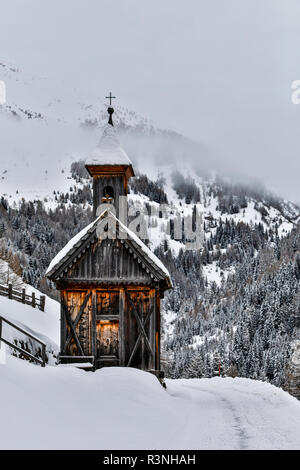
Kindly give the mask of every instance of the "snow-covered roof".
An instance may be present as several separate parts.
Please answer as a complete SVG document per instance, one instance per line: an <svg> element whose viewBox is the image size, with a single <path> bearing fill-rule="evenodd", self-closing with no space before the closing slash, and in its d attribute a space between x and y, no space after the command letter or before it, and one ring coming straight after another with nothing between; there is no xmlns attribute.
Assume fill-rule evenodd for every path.
<svg viewBox="0 0 300 470"><path fill-rule="evenodd" d="M135 248L142 252L148 262L154 269L158 270L162 277L167 280L169 287L173 286L169 272L162 262L158 258L145 244L140 238L125 225L107 208L103 213L71 239L67 244L55 257L51 262L46 272L46 276L50 277L58 269L59 269L76 250L80 245L82 240L86 238L88 234L92 233L96 229L97 223L105 217L114 219L118 226L120 231L126 234L125 240L126 242L126 237L132 243Z"/></svg>
<svg viewBox="0 0 300 470"><path fill-rule="evenodd" d="M117 133L115 128L111 125L107 124L104 129L102 136L97 146L90 156L86 160L86 165L132 165L131 161L124 150L121 148Z"/></svg>
<svg viewBox="0 0 300 470"><path fill-rule="evenodd" d="M94 221L83 229L70 240L65 246L53 259L49 265L46 272L46 276L51 272L69 255L73 249L81 240L95 225L100 219L101 216Z"/></svg>
<svg viewBox="0 0 300 470"><path fill-rule="evenodd" d="M113 218L118 222L120 228L129 235L129 237L133 242L139 246L143 252L152 262L152 263L156 264L159 269L168 277L170 278L170 276L169 272L165 266L152 251L145 245L139 237L115 217L114 214L110 213Z"/></svg>

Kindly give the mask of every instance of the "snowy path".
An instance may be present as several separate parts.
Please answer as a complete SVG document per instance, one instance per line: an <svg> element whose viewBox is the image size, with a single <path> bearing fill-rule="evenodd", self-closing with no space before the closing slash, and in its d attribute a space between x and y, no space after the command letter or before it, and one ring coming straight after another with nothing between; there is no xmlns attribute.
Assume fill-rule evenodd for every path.
<svg viewBox="0 0 300 470"><path fill-rule="evenodd" d="M187 426L183 431L186 447L192 449L234 449L238 450L257 449L300 449L300 403L281 390L268 384L247 379L215 379L168 381L168 388L173 397L184 399L189 405ZM293 407L286 406L290 403Z"/></svg>
<svg viewBox="0 0 300 470"><path fill-rule="evenodd" d="M187 408L186 412L187 420L186 425L182 430L182 435L179 440L184 448L189 449L215 449L218 441L218 447L227 448L236 448L234 444L236 437L234 432L232 419L228 410L228 405L224 406L224 400L222 400L213 392L193 387L183 385L178 387L178 392L173 395L175 397L180 397L187 400ZM203 408L203 404L205 404L205 414Z"/></svg>
<svg viewBox="0 0 300 470"><path fill-rule="evenodd" d="M218 442L218 448L227 449L244 450L248 448L248 439L247 430L242 421L236 408L233 401L231 401L223 394L216 391L206 389L200 386L193 386L188 385L181 385L179 391L173 395L187 398L191 404L189 412L189 421L184 432L186 442L185 447L192 449L198 449L202 448L209 449L215 449ZM203 426L205 430L203 434Z"/></svg>
<svg viewBox="0 0 300 470"><path fill-rule="evenodd" d="M71 367L65 368L48 366L44 369L8 355L6 364L0 364L0 403L6 403L1 409L0 449L289 449L300 449L300 402L281 390L268 384L247 379L216 378L212 379L168 380L166 392L152 374L129 368L105 368L94 373L88 373ZM21 433L15 432L16 428L27 431Z"/></svg>

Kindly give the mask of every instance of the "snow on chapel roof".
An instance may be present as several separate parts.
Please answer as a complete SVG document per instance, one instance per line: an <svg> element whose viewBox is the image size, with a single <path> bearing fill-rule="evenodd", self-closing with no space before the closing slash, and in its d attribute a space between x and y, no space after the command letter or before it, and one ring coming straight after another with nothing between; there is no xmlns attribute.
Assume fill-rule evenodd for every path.
<svg viewBox="0 0 300 470"><path fill-rule="evenodd" d="M102 136L97 146L90 156L86 161L86 165L132 165L131 161L124 150L121 148L118 136L115 128L111 124L107 124L104 129Z"/></svg>
<svg viewBox="0 0 300 470"><path fill-rule="evenodd" d="M49 265L45 274L46 276L56 269L61 263L71 252L84 237L94 226L99 219L100 221L100 217L99 217L83 229L77 234L65 245L63 249L59 251L57 255L53 258Z"/></svg>
<svg viewBox="0 0 300 470"><path fill-rule="evenodd" d="M126 233L127 237L139 251L141 251L150 265L165 279L170 287L173 286L169 272L162 262L157 257L144 243L144 242L116 217L110 210L106 209L103 213L70 240L66 245L55 257L51 262L46 272L46 276L51 277L55 272L58 269L69 259L87 236L95 230L99 221L105 217L109 217L115 220L118 225L120 230Z"/></svg>

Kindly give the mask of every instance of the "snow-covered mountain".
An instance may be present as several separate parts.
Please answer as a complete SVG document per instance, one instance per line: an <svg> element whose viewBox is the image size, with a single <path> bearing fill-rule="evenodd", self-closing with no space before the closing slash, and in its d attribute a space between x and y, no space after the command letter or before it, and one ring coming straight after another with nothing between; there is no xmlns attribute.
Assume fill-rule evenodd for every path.
<svg viewBox="0 0 300 470"><path fill-rule="evenodd" d="M67 192L74 183L70 170L71 162L87 158L96 145L101 135L102 129L107 120L106 106L102 99L89 96L87 91L82 93L65 83L44 77L38 77L20 69L15 65L0 62L1 79L5 80L7 91L7 103L0 107L0 122L1 126L0 193L11 202L22 200L47 199L50 207L54 191ZM200 209L207 215L219 217L216 197L211 195L221 191L224 186L241 187L241 177L225 175L220 186L214 166L213 154L203 144L192 141L172 131L161 129L152 121L122 106L116 106L114 120L119 132L121 143L134 162L136 169L154 179L159 175L165 177L165 189L169 202L182 205L180 199L173 188L172 175L177 170L186 178L190 178L199 188L202 200ZM257 182L249 183L245 174L242 184L246 195L249 187L249 209L241 216L241 220L259 222L262 218L261 212L268 212L264 219L267 224L281 217L284 224L296 221L300 210L292 203L276 198L276 209L269 200L264 201L265 190L253 190ZM289 229L292 225L283 225L282 230ZM262 201L256 201L256 194L260 195ZM234 214L234 220L238 219L240 215Z"/></svg>
<svg viewBox="0 0 300 470"><path fill-rule="evenodd" d="M284 384L286 366L290 353L290 346L299 333L299 283L300 277L299 206L271 193L260 183L251 181L240 171L233 174L215 165L213 152L202 143L195 142L171 131L161 129L151 121L117 105L114 118L122 145L132 160L138 177L131 180L129 200L131 219L138 211L142 213L148 230L150 246L169 268L174 282L174 289L166 295L164 330L167 361L166 372L174 377L214 375L220 361L223 369L234 374L271 381L277 385ZM45 78L31 76L13 66L2 64L1 71L7 85L7 103L0 108L1 142L0 177L0 257L9 263L13 253L22 269L24 280L50 295L56 295L43 278L49 262L64 245L91 220L91 181L85 171L83 162L97 146L106 118L106 106L101 99L82 94L70 87ZM197 212L203 215L204 241L201 251L186 250L185 242L174 234L174 220L179 218L193 221ZM159 203L168 203L164 211L159 208Z"/></svg>
<svg viewBox="0 0 300 470"><path fill-rule="evenodd" d="M85 157L94 149L100 136L98 127L106 122L106 107L103 101L94 97L80 96L79 92L63 83L29 74L12 65L0 63L0 78L5 81L7 93L7 102L0 107L1 149L0 169L1 193L6 195L12 200L24 198L29 199L42 199L50 194L55 190L67 190L69 186L68 178L71 162ZM116 107L115 121L123 130L136 129L149 134L155 131L154 123L122 107Z"/></svg>

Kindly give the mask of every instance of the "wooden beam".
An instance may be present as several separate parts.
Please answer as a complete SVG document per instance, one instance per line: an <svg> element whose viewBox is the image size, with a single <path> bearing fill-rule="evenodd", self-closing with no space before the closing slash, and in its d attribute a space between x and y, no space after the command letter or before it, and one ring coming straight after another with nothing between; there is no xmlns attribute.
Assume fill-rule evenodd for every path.
<svg viewBox="0 0 300 470"><path fill-rule="evenodd" d="M72 330L74 339L80 354L81 355L83 356L84 354L82 347L78 338L77 335L76 331L74 327L67 308L66 307L63 311L67 322Z"/></svg>
<svg viewBox="0 0 300 470"><path fill-rule="evenodd" d="M144 324L146 324L146 322L143 324L141 319L131 298L130 299L130 295L128 295L129 300L132 306L133 312L138 323L139 327L147 345L150 352L153 356L153 353L152 348L146 333L144 328ZM152 313L151 309L148 311Z"/></svg>
<svg viewBox="0 0 300 470"><path fill-rule="evenodd" d="M130 357L126 366L128 367L130 366L134 356L136 352L138 347L141 340L142 334L141 330L137 339L134 347L131 353ZM152 312L150 310L147 314L146 319L145 317L144 325L146 325L149 318Z"/></svg>
<svg viewBox="0 0 300 470"><path fill-rule="evenodd" d="M60 316L61 321L60 324L61 328L60 343L60 349L61 353L65 353L65 344L67 331L66 322L66 318L64 312L65 307L66 309L66 299L67 295L65 291L61 291L60 294L61 301Z"/></svg>
<svg viewBox="0 0 300 470"><path fill-rule="evenodd" d="M96 358L97 348L97 340L96 335L97 337L96 325L97 305L97 295L95 289L92 294L92 317L91 321L92 337L92 353Z"/></svg>
<svg viewBox="0 0 300 470"><path fill-rule="evenodd" d="M81 279L64 279L57 282L56 286L58 290L66 290L70 291L81 290L95 289L100 290L105 290L109 289L114 290L118 290L121 288L125 288L128 290L148 290L154 287L154 283L150 281L144 280L139 280L134 281L132 280L118 279L105 281L101 280Z"/></svg>
<svg viewBox="0 0 300 470"><path fill-rule="evenodd" d="M120 317L117 313L116 315L112 314L107 314L109 315L97 315L96 317L96 321L119 321L120 319Z"/></svg>
<svg viewBox="0 0 300 470"><path fill-rule="evenodd" d="M156 320L156 300L155 295L156 297L156 292L157 291L153 290L150 293L150 308L153 312L153 313L150 318L150 324L149 335L150 341L152 345L152 348L155 353L152 357L152 363L150 367L148 368L155 369L156 369L156 365L157 359L155 344Z"/></svg>
<svg viewBox="0 0 300 470"><path fill-rule="evenodd" d="M125 292L124 288L121 288L119 292L119 315L120 319L119 324L119 349L120 365L123 366L125 365Z"/></svg>
<svg viewBox="0 0 300 470"><path fill-rule="evenodd" d="M156 362L157 360L156 366L156 370L160 370L160 352L161 340L160 323L161 319L160 318L160 295L158 290L156 290L156 355Z"/></svg>

